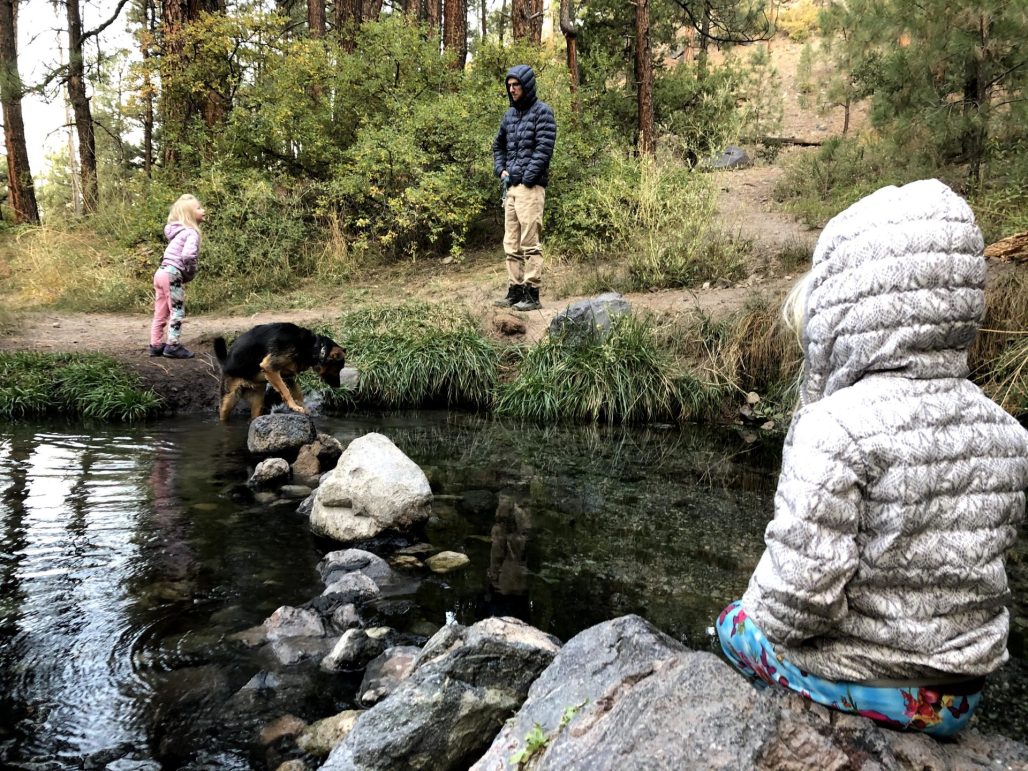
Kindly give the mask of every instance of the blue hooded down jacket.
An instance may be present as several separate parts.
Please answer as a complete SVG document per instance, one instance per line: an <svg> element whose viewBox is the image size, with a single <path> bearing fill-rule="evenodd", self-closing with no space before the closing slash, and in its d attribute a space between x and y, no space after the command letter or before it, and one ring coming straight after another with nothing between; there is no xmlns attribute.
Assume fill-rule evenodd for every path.
<svg viewBox="0 0 1028 771"><path fill-rule="evenodd" d="M529 65L516 65L509 70L503 82L515 77L524 89L521 97L516 103L507 88L508 97L511 105L502 118L499 130L492 147L495 173L499 175L506 169L509 173L511 185L524 184L529 187L537 185L546 186L548 182L548 171L557 133L556 123L552 109L546 104L537 99L534 73Z"/></svg>

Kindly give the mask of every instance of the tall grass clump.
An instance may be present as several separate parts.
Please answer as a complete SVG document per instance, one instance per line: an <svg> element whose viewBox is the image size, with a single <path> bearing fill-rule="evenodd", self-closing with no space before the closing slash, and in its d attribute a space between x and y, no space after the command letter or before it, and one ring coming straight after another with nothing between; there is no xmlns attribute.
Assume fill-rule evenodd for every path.
<svg viewBox="0 0 1028 771"><path fill-rule="evenodd" d="M774 198L783 204L784 208L812 227L822 227L830 218L861 198L886 185L893 184L900 185L920 178L940 176L940 169L919 164L901 151L878 139L831 137L815 152L799 155L788 167L774 189Z"/></svg>
<svg viewBox="0 0 1028 771"><path fill-rule="evenodd" d="M10 265L10 275L3 288L6 302L15 307L50 306L78 311L125 311L140 308L153 292L151 283L144 285L138 277L133 256L106 236L86 227L64 229L53 226L44 226L22 230L14 237L0 244L0 262Z"/></svg>
<svg viewBox="0 0 1028 771"><path fill-rule="evenodd" d="M618 259L628 276L624 289L637 290L684 287L719 277L735 278L743 272L742 255L736 250L722 248L721 237L712 231L716 194L709 177L693 171L687 163L666 150L654 156L637 157L616 151L598 167L603 172L590 188L579 193L590 200L581 203L590 213L593 229L574 244L561 244L562 250L588 258Z"/></svg>
<svg viewBox="0 0 1028 771"><path fill-rule="evenodd" d="M160 409L160 399L152 390L144 389L139 379L111 358L97 354L47 354L32 352L0 353L0 416L7 418L61 414L105 420L133 421L150 416Z"/></svg>
<svg viewBox="0 0 1028 771"><path fill-rule="evenodd" d="M527 352L515 378L499 388L495 410L501 414L542 422L565 420L604 421L610 423L678 419L683 411L674 359L655 342L652 327L643 319L628 315L615 320L606 340L582 340L566 336L549 338Z"/></svg>
<svg viewBox="0 0 1028 771"><path fill-rule="evenodd" d="M454 303L408 303L400 305L375 307L346 314L342 319L342 332L335 338L348 350L348 356L361 375L356 400L391 407L410 407L438 404L479 408L487 406L491 401L497 381L501 356L499 348L482 334L475 320L464 306Z"/></svg>
<svg viewBox="0 0 1028 771"><path fill-rule="evenodd" d="M1028 415L1028 281L1022 271L1010 271L988 287L986 295L986 315L978 335L969 353L969 364L973 378L991 398L1017 417Z"/></svg>

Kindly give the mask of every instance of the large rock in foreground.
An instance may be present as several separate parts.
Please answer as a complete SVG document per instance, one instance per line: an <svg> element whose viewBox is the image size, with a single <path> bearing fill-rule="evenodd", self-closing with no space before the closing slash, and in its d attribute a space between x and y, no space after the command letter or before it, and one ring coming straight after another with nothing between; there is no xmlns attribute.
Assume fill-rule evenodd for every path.
<svg viewBox="0 0 1028 771"><path fill-rule="evenodd" d="M476 771L513 771L530 758L532 771L593 771L707 769L907 769L1026 768L1028 747L1000 736L984 737L971 729L952 743L942 744L928 737L882 729L868 719L833 712L777 689L758 690L714 654L689 651L636 616L627 616L592 627L570 640L532 687L523 708L504 727L486 754L472 768Z"/></svg>
<svg viewBox="0 0 1028 771"><path fill-rule="evenodd" d="M548 329L549 336L577 343L602 342L608 337L615 319L631 312L629 302L618 292L608 292L570 305L551 320Z"/></svg>
<svg viewBox="0 0 1028 771"><path fill-rule="evenodd" d="M426 521L430 517L432 496L428 480L423 471L386 437L376 433L370 433L352 441L332 471L327 475L317 491L310 517L310 526L314 532L344 543L366 540L389 530L406 531Z"/></svg>
<svg viewBox="0 0 1028 771"><path fill-rule="evenodd" d="M321 771L393 771L399 769L443 771L465 767L487 747L500 723L515 712L522 703L533 680L547 667L560 647L553 638L513 618L489 618L467 628L457 625L445 626L431 638L419 656L410 675L389 696L361 715L347 738L334 749Z"/></svg>

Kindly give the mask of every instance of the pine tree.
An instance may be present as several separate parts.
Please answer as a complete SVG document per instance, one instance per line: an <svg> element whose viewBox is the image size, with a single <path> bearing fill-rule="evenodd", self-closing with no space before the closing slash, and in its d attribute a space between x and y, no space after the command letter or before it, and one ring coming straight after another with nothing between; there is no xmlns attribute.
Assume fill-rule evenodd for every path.
<svg viewBox="0 0 1028 771"><path fill-rule="evenodd" d="M835 43L844 47L851 62L864 61L862 69L851 68L856 82L873 95L872 119L876 126L903 146L921 148L937 163L966 162L970 185L977 186L981 182L991 139L1009 130L1024 134L1025 102L1028 92L1028 58L1023 45L1028 36L1028 9L1024 3L1001 0L852 0L832 7L827 21L839 31Z"/></svg>

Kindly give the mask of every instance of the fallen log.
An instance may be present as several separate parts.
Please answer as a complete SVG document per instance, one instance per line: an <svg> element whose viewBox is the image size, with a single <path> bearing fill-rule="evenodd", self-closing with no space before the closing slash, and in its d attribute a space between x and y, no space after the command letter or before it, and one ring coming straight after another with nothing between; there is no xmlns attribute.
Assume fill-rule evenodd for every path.
<svg viewBox="0 0 1028 771"><path fill-rule="evenodd" d="M1005 261L1015 261L1019 262L1028 260L1028 230L1007 237L985 247L985 257Z"/></svg>
<svg viewBox="0 0 1028 771"><path fill-rule="evenodd" d="M823 140L812 139L808 139L797 137L782 137L765 136L761 137L749 137L741 138L742 144L782 145L788 145L806 147L818 147L823 144Z"/></svg>

